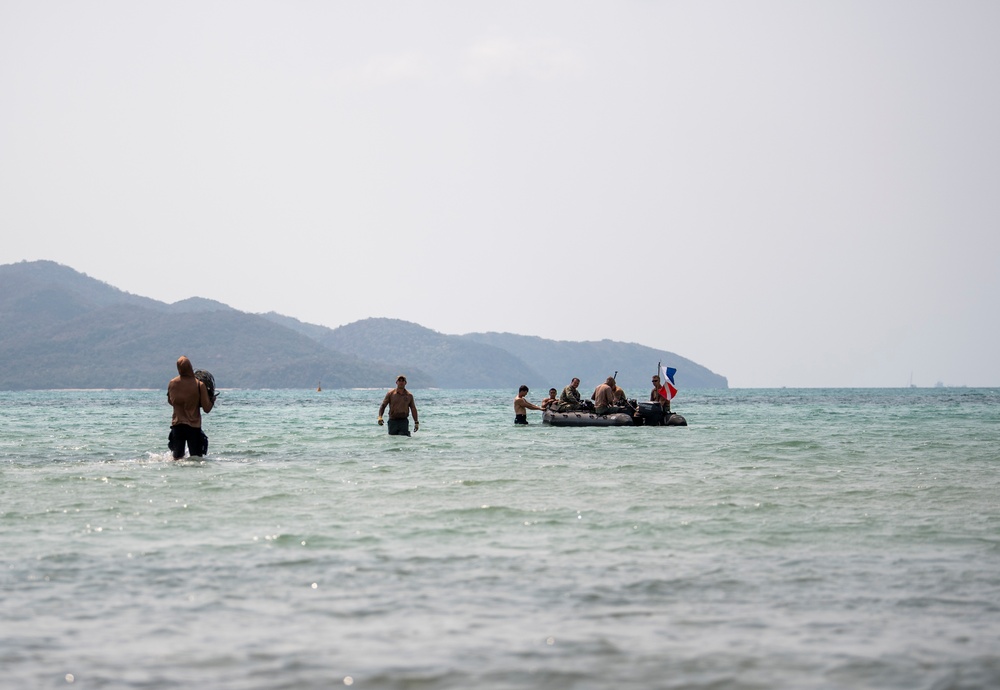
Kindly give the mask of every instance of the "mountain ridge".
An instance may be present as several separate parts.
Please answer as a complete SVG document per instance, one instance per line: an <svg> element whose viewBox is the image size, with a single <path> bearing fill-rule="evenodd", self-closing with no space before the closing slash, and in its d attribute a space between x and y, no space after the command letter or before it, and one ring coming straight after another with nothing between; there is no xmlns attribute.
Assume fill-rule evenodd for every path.
<svg viewBox="0 0 1000 690"><path fill-rule="evenodd" d="M678 368L678 386L690 388L728 388L727 379L686 358L633 343L610 341L559 341L506 333L443 334L410 321L373 317L334 328L308 323L276 313L251 314L204 297L193 297L170 304L126 292L53 261L37 261L0 265L0 355L9 366L0 373L0 390L56 388L162 388L174 374L173 363L181 353L190 357L197 368L212 370L221 387L264 388L302 388L322 385L328 388L391 387L397 373L405 373L412 388L514 388L523 383L537 390L564 386L572 376L579 376L587 387L614 372L605 370L609 365L620 371L619 383L625 388L648 387L648 376L655 368L654 355Z"/></svg>

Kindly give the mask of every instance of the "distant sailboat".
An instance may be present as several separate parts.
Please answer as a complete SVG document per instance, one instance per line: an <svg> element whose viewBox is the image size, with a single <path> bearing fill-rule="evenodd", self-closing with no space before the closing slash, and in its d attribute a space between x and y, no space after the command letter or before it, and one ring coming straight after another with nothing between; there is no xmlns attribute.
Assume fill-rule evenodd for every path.
<svg viewBox="0 0 1000 690"><path fill-rule="evenodd" d="M911 370L911 372L909 384L909 388L916 388L916 387L913 382L913 374Z"/></svg>
<svg viewBox="0 0 1000 690"><path fill-rule="evenodd" d="M322 390L321 386L321 382L318 382L317 391L317 392L321 392Z"/></svg>

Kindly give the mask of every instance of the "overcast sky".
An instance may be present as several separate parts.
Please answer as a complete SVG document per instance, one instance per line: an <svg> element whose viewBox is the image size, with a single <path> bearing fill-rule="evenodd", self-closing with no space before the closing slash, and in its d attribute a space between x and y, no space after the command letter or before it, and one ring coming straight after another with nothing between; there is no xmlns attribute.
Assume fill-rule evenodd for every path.
<svg viewBox="0 0 1000 690"><path fill-rule="evenodd" d="M0 1L0 264L41 259L57 261L129 292L169 302L201 295L249 312L274 311L331 328L368 317L398 317L444 333L502 331L567 340L616 339L673 351L728 377L731 387L897 386L934 384L1000 386L1000 1L571 2L78 2Z"/></svg>

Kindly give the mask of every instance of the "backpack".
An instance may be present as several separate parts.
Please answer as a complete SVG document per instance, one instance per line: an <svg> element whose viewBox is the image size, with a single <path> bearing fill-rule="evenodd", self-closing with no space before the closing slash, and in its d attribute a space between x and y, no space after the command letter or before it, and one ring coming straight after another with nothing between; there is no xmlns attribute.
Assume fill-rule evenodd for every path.
<svg viewBox="0 0 1000 690"><path fill-rule="evenodd" d="M208 371L199 369L194 372L194 377L205 385L208 394L210 398L214 403L218 395L215 389L215 383L214 376Z"/></svg>

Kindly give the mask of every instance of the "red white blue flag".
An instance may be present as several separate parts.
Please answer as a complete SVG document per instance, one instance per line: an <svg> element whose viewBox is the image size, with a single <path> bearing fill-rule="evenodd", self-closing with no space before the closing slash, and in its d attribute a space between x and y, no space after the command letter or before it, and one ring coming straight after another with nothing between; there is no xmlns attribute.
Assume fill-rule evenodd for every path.
<svg viewBox="0 0 1000 690"><path fill-rule="evenodd" d="M670 402L677 394L674 377L676 373L676 368L660 365L661 387L658 393Z"/></svg>

